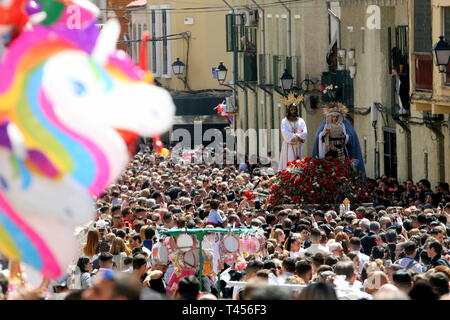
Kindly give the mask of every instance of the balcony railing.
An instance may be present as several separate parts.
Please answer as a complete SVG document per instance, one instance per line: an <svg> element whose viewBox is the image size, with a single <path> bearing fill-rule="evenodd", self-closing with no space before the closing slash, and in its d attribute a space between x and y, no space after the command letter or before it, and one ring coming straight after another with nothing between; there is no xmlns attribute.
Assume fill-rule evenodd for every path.
<svg viewBox="0 0 450 320"><path fill-rule="evenodd" d="M343 103L345 105L350 108L354 106L353 80L350 76L350 72L347 70L339 70L335 72L326 72L322 73L322 85L324 86L328 84L334 84L338 86L335 97L328 99L325 95L324 97L325 102L330 102L334 101Z"/></svg>

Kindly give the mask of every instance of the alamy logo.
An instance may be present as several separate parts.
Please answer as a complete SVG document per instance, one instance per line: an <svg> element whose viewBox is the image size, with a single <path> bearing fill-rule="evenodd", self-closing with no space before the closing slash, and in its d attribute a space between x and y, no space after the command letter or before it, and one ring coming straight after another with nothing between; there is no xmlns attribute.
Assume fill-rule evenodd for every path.
<svg viewBox="0 0 450 320"><path fill-rule="evenodd" d="M75 5L72 5L67 7L67 14L68 16L66 24L67 24L67 28L71 30L76 29L80 29L81 27L81 12L80 7L79 7Z"/></svg>
<svg viewBox="0 0 450 320"><path fill-rule="evenodd" d="M366 13L368 16L366 20L366 25L367 29L372 30L377 30L381 29L381 11L379 6L377 5L369 5L367 8Z"/></svg>

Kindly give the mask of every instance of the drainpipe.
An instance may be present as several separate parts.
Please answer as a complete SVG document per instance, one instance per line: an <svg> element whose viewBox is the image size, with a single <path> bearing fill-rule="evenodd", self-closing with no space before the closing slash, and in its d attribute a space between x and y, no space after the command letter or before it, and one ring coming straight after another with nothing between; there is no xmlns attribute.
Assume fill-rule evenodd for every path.
<svg viewBox="0 0 450 320"><path fill-rule="evenodd" d="M266 48L265 31L265 12L263 8L255 1L257 0L251 0L260 11L261 9L262 17L262 24L261 28L262 38L262 51L264 59L265 59ZM259 157L259 143L260 139L259 134L259 104L258 91L256 86L254 93L255 97L255 110L256 118L257 140L257 151ZM264 92L264 101L266 100L266 96Z"/></svg>
<svg viewBox="0 0 450 320"><path fill-rule="evenodd" d="M450 115L449 113L448 120L448 131L449 139L450 137ZM450 138L449 140L449 146L448 147L450 148Z"/></svg>
<svg viewBox="0 0 450 320"><path fill-rule="evenodd" d="M280 0L277 1L285 8L288 13L288 56L291 57L292 57L292 34L291 25L292 17L291 10L287 7L285 3Z"/></svg>
<svg viewBox="0 0 450 320"><path fill-rule="evenodd" d="M233 74L232 72L233 78L233 99L236 104L237 89L237 85L238 65L238 57L237 48L234 48L233 53ZM222 1L231 11L235 18L235 8L230 5L226 0L222 0ZM247 96L246 98L246 112L247 124L248 122L248 105ZM247 94L246 90L244 94Z"/></svg>
<svg viewBox="0 0 450 320"><path fill-rule="evenodd" d="M288 13L288 56L291 57L292 57L292 34L291 25L292 17L291 10L280 0L277 1L285 8ZM280 138L279 145L281 145L281 134L279 138Z"/></svg>
<svg viewBox="0 0 450 320"><path fill-rule="evenodd" d="M445 181L445 155L444 140L444 136L441 131L441 127L433 124L434 125L427 126L436 136L437 144L438 172L438 176L440 181Z"/></svg>
<svg viewBox="0 0 450 320"><path fill-rule="evenodd" d="M261 11L262 15L262 26L261 30L262 36L262 53L265 60L266 48L265 21L266 19L265 10L258 4L256 0L251 0L260 11ZM268 90L262 86L258 86L264 91L264 101L266 101L266 93L269 94L270 98L270 102L271 118L271 124L270 129L271 127L270 136L270 141L272 141L272 131L274 128L274 102L273 93Z"/></svg>
<svg viewBox="0 0 450 320"><path fill-rule="evenodd" d="M340 48L341 46L341 21L339 17L330 9L330 3L327 3L327 8L328 14L338 22L338 30L337 43L337 47ZM328 51L331 49L330 47ZM331 29L331 24L330 27Z"/></svg>
<svg viewBox="0 0 450 320"><path fill-rule="evenodd" d="M260 11L261 9L263 19L262 20L262 26L261 30L262 36L262 51L264 55L266 52L266 48L265 31L265 20L266 18L264 9L255 1L257 0L251 0Z"/></svg>
<svg viewBox="0 0 450 320"><path fill-rule="evenodd" d="M237 63L238 63L237 51L236 48L235 49L233 52L233 87L236 89L232 91L235 92L236 90L237 77L238 67ZM234 16L235 12L235 8L230 5L226 0L222 0L231 10Z"/></svg>
<svg viewBox="0 0 450 320"><path fill-rule="evenodd" d="M394 121L404 130L406 137L406 145L407 165L407 173L408 179L412 179L412 147L411 134L411 130L407 125L406 123L400 120L398 120L394 118Z"/></svg>

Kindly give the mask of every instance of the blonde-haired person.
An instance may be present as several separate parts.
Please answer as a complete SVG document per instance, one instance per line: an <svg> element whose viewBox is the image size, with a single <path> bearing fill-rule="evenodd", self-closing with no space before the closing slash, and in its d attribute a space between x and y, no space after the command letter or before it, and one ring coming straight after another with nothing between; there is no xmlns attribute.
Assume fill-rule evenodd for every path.
<svg viewBox="0 0 450 320"><path fill-rule="evenodd" d="M350 241L349 237L345 232L341 231L336 233L335 240L336 243L341 243L342 246L344 250L344 253L348 253L349 251L349 241Z"/></svg>
<svg viewBox="0 0 450 320"><path fill-rule="evenodd" d="M114 270L119 271L123 271L124 267L124 260L127 256L125 243L122 238L116 237L113 242L110 252L113 256L113 261L115 264Z"/></svg>
<svg viewBox="0 0 450 320"><path fill-rule="evenodd" d="M99 252L99 248L100 236L99 232L95 229L92 229L88 231L86 241L83 246L83 254L93 260L96 258Z"/></svg>
<svg viewBox="0 0 450 320"><path fill-rule="evenodd" d="M111 246L113 242L116 237L117 236L113 233L108 233L106 236L106 240Z"/></svg>
<svg viewBox="0 0 450 320"><path fill-rule="evenodd" d="M271 239L276 239L274 240L278 243L284 243L286 239L285 233L284 233L282 229L273 229L270 236Z"/></svg>

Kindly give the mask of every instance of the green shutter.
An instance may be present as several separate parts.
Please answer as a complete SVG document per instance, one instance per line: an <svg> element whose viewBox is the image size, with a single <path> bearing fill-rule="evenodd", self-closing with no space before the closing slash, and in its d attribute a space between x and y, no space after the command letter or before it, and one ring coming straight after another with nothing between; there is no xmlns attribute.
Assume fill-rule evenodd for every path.
<svg viewBox="0 0 450 320"><path fill-rule="evenodd" d="M226 17L226 48L227 52L232 52L236 50L236 32L235 34L236 27L235 22L235 18L233 14L227 14Z"/></svg>

